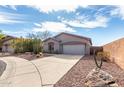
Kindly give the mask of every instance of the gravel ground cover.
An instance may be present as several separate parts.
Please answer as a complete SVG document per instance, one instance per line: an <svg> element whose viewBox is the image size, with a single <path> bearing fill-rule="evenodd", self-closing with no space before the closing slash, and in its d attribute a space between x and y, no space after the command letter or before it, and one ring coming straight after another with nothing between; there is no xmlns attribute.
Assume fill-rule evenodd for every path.
<svg viewBox="0 0 124 93"><path fill-rule="evenodd" d="M53 86L58 87L82 87L86 86L84 84L87 74L94 68L95 68L95 63L93 59L93 56L86 56L82 58L76 65L72 67L72 69L67 72L69 73L67 73ZM124 70L120 68L117 64L110 62L104 62L102 67L102 71L103 70L107 72L113 76L116 80L117 84L122 87L124 87Z"/></svg>

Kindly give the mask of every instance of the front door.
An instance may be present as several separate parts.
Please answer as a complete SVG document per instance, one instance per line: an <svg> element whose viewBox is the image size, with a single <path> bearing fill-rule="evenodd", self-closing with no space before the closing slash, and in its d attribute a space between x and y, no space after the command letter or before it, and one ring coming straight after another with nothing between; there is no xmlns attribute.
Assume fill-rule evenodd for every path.
<svg viewBox="0 0 124 93"><path fill-rule="evenodd" d="M50 53L54 53L54 43L52 42L51 41L48 45L49 54Z"/></svg>

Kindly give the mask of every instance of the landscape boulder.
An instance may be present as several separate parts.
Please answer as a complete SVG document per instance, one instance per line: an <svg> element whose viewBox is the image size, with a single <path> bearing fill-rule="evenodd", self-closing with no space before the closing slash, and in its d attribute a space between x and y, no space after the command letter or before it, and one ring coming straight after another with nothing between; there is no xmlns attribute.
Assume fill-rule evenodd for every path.
<svg viewBox="0 0 124 93"><path fill-rule="evenodd" d="M117 85L116 80L112 77L113 76L104 71L100 69L96 68L91 71L90 72L86 77L85 84L86 87L118 87L118 83Z"/></svg>
<svg viewBox="0 0 124 93"><path fill-rule="evenodd" d="M43 56L43 53L41 52L35 56L38 58Z"/></svg>

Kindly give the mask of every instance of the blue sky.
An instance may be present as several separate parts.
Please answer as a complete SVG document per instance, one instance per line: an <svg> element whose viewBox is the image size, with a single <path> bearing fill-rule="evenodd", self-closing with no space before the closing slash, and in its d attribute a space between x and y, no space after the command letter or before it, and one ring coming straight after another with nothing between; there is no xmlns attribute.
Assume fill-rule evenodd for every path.
<svg viewBox="0 0 124 93"><path fill-rule="evenodd" d="M123 38L124 36L124 6L103 5L81 6L82 5L72 6L49 6L37 5L31 6L21 5L11 6L7 5L2 6L1 4L0 9L0 29L6 34L16 36L18 37L23 36L23 37L27 35L27 33L35 33L41 31L48 31L55 35L61 32L66 32L83 36L89 37L92 39L93 45L103 45L110 42L120 38Z"/></svg>

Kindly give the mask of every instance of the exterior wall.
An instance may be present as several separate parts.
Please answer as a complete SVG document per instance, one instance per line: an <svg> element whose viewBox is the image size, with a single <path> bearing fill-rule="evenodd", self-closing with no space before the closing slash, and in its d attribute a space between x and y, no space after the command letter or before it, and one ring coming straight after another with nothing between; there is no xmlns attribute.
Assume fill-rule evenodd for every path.
<svg viewBox="0 0 124 93"><path fill-rule="evenodd" d="M14 53L14 49L11 45L11 40L7 40L9 41L5 41L2 46L2 52L5 52ZM7 50L5 46L5 45L7 44L8 45Z"/></svg>
<svg viewBox="0 0 124 93"><path fill-rule="evenodd" d="M91 54L90 53L90 48L91 46L87 44L86 43L85 50L86 48L85 53L87 55Z"/></svg>
<svg viewBox="0 0 124 93"><path fill-rule="evenodd" d="M49 52L48 47L48 43L53 42L54 44L54 52L60 52L59 49L59 43L58 42L51 39L49 40L45 42L44 41L43 48L44 52Z"/></svg>
<svg viewBox="0 0 124 93"><path fill-rule="evenodd" d="M124 39L120 39L118 40L113 42L105 45L103 47L103 51L108 51L110 53L110 57L111 61L113 61L117 63L120 67L124 68Z"/></svg>
<svg viewBox="0 0 124 93"><path fill-rule="evenodd" d="M89 55L90 53L90 49L91 45L89 41L85 39L79 38L73 36L65 35L67 34L63 34L61 35L57 37L55 37L59 40L61 40L61 43L69 42L74 41L85 43L86 43L86 45L85 50L86 48L85 54Z"/></svg>
<svg viewBox="0 0 124 93"><path fill-rule="evenodd" d="M57 39L62 41L62 43L74 41L82 42L83 43L88 43L86 44L91 45L89 41L85 39L79 38L72 36L64 34L61 35L55 38L57 38Z"/></svg>

